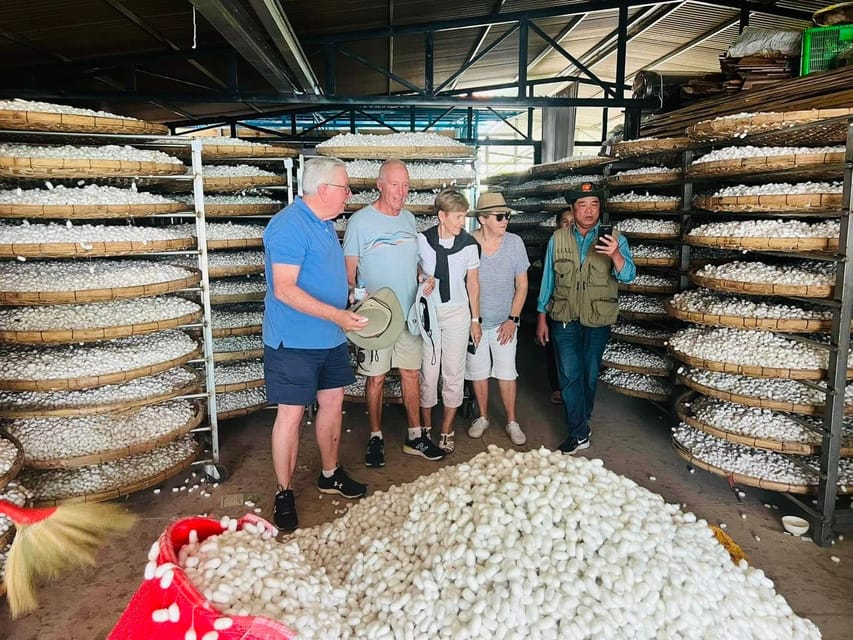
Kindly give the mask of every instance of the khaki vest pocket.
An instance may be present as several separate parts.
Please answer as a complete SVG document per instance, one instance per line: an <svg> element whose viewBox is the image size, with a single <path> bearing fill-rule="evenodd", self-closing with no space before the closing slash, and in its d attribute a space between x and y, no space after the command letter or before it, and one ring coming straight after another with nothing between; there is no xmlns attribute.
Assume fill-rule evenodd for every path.
<svg viewBox="0 0 853 640"><path fill-rule="evenodd" d="M617 319L619 310L618 301L616 298L605 298L607 299L593 300L591 305L592 309L592 313L590 318L589 325L597 327L615 324Z"/></svg>

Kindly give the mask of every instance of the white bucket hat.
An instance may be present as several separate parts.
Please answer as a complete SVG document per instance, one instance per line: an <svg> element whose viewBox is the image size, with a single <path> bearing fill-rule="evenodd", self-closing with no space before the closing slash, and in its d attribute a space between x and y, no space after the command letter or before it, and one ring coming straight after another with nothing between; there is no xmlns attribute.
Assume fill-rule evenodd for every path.
<svg viewBox="0 0 853 640"><path fill-rule="evenodd" d="M424 294L425 283L421 283L417 291L414 302L407 314L408 331L414 335L420 335L425 342L435 345L440 344L441 334L436 308L433 296ZM436 279L436 290L438 285Z"/></svg>

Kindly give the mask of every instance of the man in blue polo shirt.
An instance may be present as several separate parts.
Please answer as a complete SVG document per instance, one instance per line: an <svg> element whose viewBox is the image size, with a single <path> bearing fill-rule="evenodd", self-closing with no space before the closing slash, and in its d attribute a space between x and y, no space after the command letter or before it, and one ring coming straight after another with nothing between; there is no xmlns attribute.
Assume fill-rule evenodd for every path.
<svg viewBox="0 0 853 640"><path fill-rule="evenodd" d="M349 359L345 332L365 328L368 319L346 310L348 299L348 284L343 252L332 220L341 213L351 193L345 165L339 159L319 157L306 161L302 181L303 195L271 219L263 235L267 287L263 328L265 381L268 401L278 406L272 434L272 456L278 484L273 516L276 526L285 532L297 529L298 521L291 481L298 453L300 427L306 405L318 403L314 426L323 465L317 488L324 493L335 493L349 499L361 498L367 488L350 477L337 462L342 420L343 388L356 380Z"/></svg>

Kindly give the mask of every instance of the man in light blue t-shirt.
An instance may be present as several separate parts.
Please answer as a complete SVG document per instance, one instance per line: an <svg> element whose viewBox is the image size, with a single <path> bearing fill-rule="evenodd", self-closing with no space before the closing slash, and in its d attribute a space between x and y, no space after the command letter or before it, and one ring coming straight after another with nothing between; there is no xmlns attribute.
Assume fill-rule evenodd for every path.
<svg viewBox="0 0 853 640"><path fill-rule="evenodd" d="M343 243L349 287L364 286L369 293L387 286L394 291L404 311L408 310L414 301L418 286L417 266L418 262L417 232L414 215L404 208L409 189L409 177L406 165L401 160L385 161L380 169L377 184L380 195L377 201L357 212L349 219ZM385 464L383 435L381 429L381 421L385 376L392 367L398 368L401 377L402 395L408 423L408 434L403 447L404 453L420 456L429 460L441 460L445 453L434 444L419 422L419 374L422 356L422 340L405 329L394 346L379 350L358 350L358 372L366 376L366 399L371 433L364 462L369 467L381 467Z"/></svg>

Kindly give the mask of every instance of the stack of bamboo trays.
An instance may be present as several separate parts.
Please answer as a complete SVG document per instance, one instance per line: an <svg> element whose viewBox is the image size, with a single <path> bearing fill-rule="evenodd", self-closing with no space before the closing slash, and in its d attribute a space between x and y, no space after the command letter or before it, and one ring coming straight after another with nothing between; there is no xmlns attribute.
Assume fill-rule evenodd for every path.
<svg viewBox="0 0 853 640"><path fill-rule="evenodd" d="M168 241L146 241L142 227L126 226L127 241L11 242L3 246L0 267L6 275L0 289L0 311L4 311L0 347L6 354L15 354L15 370L7 366L0 385L0 430L32 436L27 420L50 424L52 433L89 446L84 453L68 454L61 446L51 451L44 439L30 440L41 445L38 454L25 442L21 446L24 479L36 504L105 500L149 487L189 467L201 449L190 434L205 418L205 404L177 398L199 392L202 378L195 370L184 366L201 353L197 342L178 329L198 322L202 314L200 306L175 294L199 283L199 269L167 269L158 276L159 263L136 258L143 253L189 250L196 246L192 236ZM147 160L63 158L61 149L54 158L45 145L38 154L17 148L14 156L0 157L0 172L8 185L30 189L40 180L77 184L87 181L103 184L105 179L126 189L142 175L164 182L187 172L179 159ZM123 136L166 133L165 127L129 118L22 101L8 101L0 109L0 128L34 133L14 137L41 145L53 144L56 138L40 137L37 132L66 132L73 143L77 133L112 133ZM186 208L178 202L120 204L26 202L26 198L0 205L0 213L14 233L29 221L65 221L70 228L82 220L108 225L129 216L142 221L148 216L176 213ZM162 425L157 436L129 429L116 438L91 436L79 420L98 419L120 425L131 412L160 409L166 401L182 408L177 423ZM36 289L26 279L51 269L78 273L70 287L44 276ZM93 284L112 270L145 273L132 280ZM101 347L118 355L116 363L104 358L89 372L86 368ZM129 317L110 310L125 301L134 307ZM123 465L124 473L110 475L105 469ZM119 261L104 260L107 256L131 256ZM171 345L161 353L157 344ZM84 354L82 361L76 361L74 354ZM133 238L134 230L139 229L139 240Z"/></svg>

